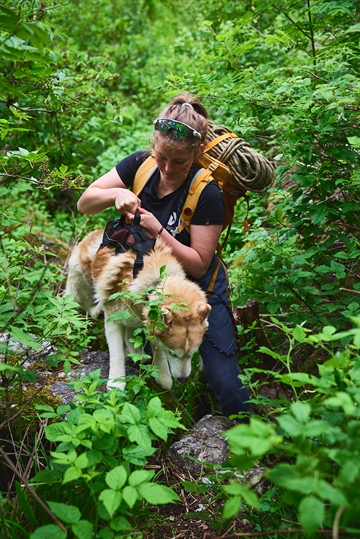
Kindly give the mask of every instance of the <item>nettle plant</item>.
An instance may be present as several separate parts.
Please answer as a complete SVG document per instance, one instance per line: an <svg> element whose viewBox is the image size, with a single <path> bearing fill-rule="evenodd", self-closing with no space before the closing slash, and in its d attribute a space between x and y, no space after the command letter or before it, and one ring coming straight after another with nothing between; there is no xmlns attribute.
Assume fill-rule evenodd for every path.
<svg viewBox="0 0 360 539"><path fill-rule="evenodd" d="M278 514L288 511L287 507L293 508L294 516L303 528L298 530L309 538L319 530L332 529L336 537L341 529L352 535L359 535L360 491L360 367L360 317L352 319L355 325L353 329L337 332L333 326L326 326L319 334L311 334L304 327L298 326L292 329L283 327L289 341L289 354L281 355L263 347L261 351L269 354L285 366L287 371L282 374L250 368L246 373L249 383L254 374L261 372L273 377L274 381L291 387L294 395L293 400L272 401L260 398L254 401L264 406L273 420L268 421L263 417L251 417L249 425L238 425L225 433L231 450L231 464L242 470L250 469L258 460L267 468L264 477L276 486L273 492L273 503L277 503ZM318 365L318 376L291 370L291 352L295 345L310 345L320 349L328 358ZM225 503L223 515L226 520L238 514L243 501L249 505L246 491L242 485L234 481L223 489L228 497ZM251 503L252 507L265 508L266 494L259 500ZM267 525L271 518L270 511L264 520L262 529L270 529Z"/></svg>
<svg viewBox="0 0 360 539"><path fill-rule="evenodd" d="M60 406L55 410L49 406L38 406L42 417L57 420L44 428L46 439L52 444L48 466L32 479L32 486L46 503L50 511L36 516L37 528L31 535L31 539L65 539L65 537L113 539L123 536L135 528L137 509L142 501L154 504L163 504L175 502L180 498L169 488L153 481L155 472L144 468L149 458L156 452L159 442L166 441L174 429L184 428L177 414L164 409L159 398L146 385L144 379L134 376L127 378L126 391L114 389L107 393L98 390L106 381L100 378L100 371L95 371L81 380L69 383L76 391L76 401L70 405Z"/></svg>

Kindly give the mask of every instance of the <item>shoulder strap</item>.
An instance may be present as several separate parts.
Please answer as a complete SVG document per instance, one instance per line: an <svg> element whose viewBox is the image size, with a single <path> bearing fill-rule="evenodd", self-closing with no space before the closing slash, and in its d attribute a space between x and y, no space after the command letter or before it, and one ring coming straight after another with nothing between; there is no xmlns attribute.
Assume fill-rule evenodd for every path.
<svg viewBox="0 0 360 539"><path fill-rule="evenodd" d="M180 232L185 228L189 233L190 227L190 223L198 203L198 201L203 190L209 182L213 180L210 169L200 169L194 177L191 185L186 199L180 215L180 222L178 228L178 232Z"/></svg>
<svg viewBox="0 0 360 539"><path fill-rule="evenodd" d="M145 185L147 181L156 169L157 167L153 154L151 154L140 166L137 171L134 180L132 187L132 190L136 196L141 192Z"/></svg>

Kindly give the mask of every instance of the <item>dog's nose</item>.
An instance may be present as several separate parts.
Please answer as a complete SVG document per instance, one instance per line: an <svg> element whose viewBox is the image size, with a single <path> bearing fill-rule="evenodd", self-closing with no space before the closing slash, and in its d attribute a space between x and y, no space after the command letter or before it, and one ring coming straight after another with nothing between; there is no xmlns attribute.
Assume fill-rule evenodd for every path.
<svg viewBox="0 0 360 539"><path fill-rule="evenodd" d="M179 381L182 383L183 383L187 382L188 378L189 377L179 377L178 380Z"/></svg>

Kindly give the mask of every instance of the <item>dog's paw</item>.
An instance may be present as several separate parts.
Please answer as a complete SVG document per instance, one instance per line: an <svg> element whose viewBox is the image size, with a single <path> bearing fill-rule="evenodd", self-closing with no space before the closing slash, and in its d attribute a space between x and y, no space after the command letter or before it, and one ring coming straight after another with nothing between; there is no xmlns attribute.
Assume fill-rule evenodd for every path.
<svg viewBox="0 0 360 539"><path fill-rule="evenodd" d="M126 386L126 382L121 382L113 380L109 380L107 383L107 390L109 391L112 389L119 389L122 391L124 390Z"/></svg>
<svg viewBox="0 0 360 539"><path fill-rule="evenodd" d="M173 380L171 376L165 375L163 374L159 376L161 377L155 379L157 384L164 390L169 391L172 389L173 384Z"/></svg>
<svg viewBox="0 0 360 539"><path fill-rule="evenodd" d="M103 309L98 305L97 305L89 309L90 316L94 319L97 319L103 311Z"/></svg>

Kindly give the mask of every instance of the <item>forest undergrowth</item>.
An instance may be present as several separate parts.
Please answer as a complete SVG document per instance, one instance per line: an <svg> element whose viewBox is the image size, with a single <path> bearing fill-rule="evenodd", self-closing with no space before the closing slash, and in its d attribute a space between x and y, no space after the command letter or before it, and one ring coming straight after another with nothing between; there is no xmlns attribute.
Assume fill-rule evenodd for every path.
<svg viewBox="0 0 360 539"><path fill-rule="evenodd" d="M359 412L360 390L360 232L359 41L360 31L359 6L355 0L306 0L243 0L239 2L143 0L81 0L60 4L47 0L4 0L0 6L0 193L2 204L0 219L0 539L43 539L190 538L270 537L274 539L310 537L353 538L360 536L360 427ZM129 380L126 391L102 392L104 382L98 371L72 383L80 399L65 405L49 397L46 387L35 389L39 373L48 372L50 385L58 373L70 373L84 349L105 350L102 323L88 320L69 296L63 297L68 257L73 245L87 233L115 218L112 209L88 218L77 213L76 202L84 188L130 152L149 147L153 119L172 95L185 90L202 99L215 123L227 126L276 165L276 183L267 194L254 194L238 202L228 240L222 254L229 268L233 305L240 333L242 377L250 389L254 412L247 423L239 423L225 433L231 454L225 466L207 467L198 479L166 460L166 447L195 423L195 403L203 388L195 375L183 390L173 389L179 406L170 407L166 397L146 382L157 374L148 365ZM263 469L261 490L242 478L256 465ZM210 413L219 413L210 397ZM243 228L246 214L250 230Z"/></svg>

